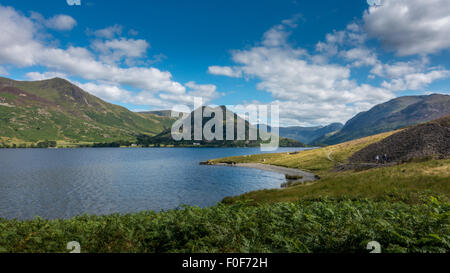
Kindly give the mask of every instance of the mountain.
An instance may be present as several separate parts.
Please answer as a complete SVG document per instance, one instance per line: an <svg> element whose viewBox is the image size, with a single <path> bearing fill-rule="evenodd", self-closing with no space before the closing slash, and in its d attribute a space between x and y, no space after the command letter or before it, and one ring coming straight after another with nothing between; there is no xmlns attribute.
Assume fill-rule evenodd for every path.
<svg viewBox="0 0 450 273"><path fill-rule="evenodd" d="M446 158L450 157L450 115L437 120L413 126L392 135L357 152L350 158L350 162L355 163L359 163L374 162L376 155L382 156L386 154L388 162L397 162L408 161L412 159L431 157L438 158Z"/></svg>
<svg viewBox="0 0 450 273"><path fill-rule="evenodd" d="M33 143L44 140L60 141L68 143L91 142L134 141L137 134L156 135L172 125L175 120L170 118L155 115L134 113L123 107L108 103L84 91L66 80L58 78L41 81L16 81L0 77L0 140L7 143L20 141Z"/></svg>
<svg viewBox="0 0 450 273"><path fill-rule="evenodd" d="M315 140L336 132L340 130L344 125L340 123L334 123L327 126L309 127L283 127L279 128L279 132L280 136L297 140L306 144L311 144Z"/></svg>
<svg viewBox="0 0 450 273"><path fill-rule="evenodd" d="M313 142L317 145L323 144L330 145L368 136L401 128L420 123L431 121L450 114L450 95L433 94L425 96L410 96L400 97L374 107L368 111L360 113L346 123L344 127L338 132L329 136L319 138Z"/></svg>
<svg viewBox="0 0 450 273"><path fill-rule="evenodd" d="M205 107L199 108L189 114L187 118L189 120L191 128L190 136L191 140L187 140L177 141L173 139L171 128L164 131L156 136L152 137L143 135L138 137L138 144L146 146L149 145L158 145L162 144L166 145L185 146L199 145L214 146L241 147L248 146L248 147L257 146L264 142L263 139L267 139L271 136L266 136L266 138L258 132L256 140L250 140L249 135L250 129L258 130L256 126L251 125L248 121L244 120L236 114L232 112L224 106L219 106L221 107L213 108ZM221 111L223 116L223 129L222 136L224 140L208 140L203 136L202 140L195 140L194 123L194 118L196 114L203 116L202 114L205 110L216 111ZM245 140L226 140L227 137L226 132L226 125L230 123L234 123L234 139L237 139L237 123L244 123L245 133ZM285 147L302 147L306 145L296 140L280 137L280 146ZM203 129L215 116L210 117L203 117L201 125ZM215 127L211 130L215 132Z"/></svg>

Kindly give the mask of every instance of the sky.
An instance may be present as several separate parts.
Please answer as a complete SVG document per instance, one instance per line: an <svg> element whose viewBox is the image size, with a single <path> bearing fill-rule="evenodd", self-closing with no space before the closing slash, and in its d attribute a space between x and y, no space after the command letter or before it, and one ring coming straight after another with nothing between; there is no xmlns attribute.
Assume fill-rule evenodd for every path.
<svg viewBox="0 0 450 273"><path fill-rule="evenodd" d="M195 97L201 97L207 105L223 105L278 104L280 108L280 121L282 126L314 126L346 121L361 111L366 111L375 105L400 96L439 93L449 94L450 70L450 0L349 0L343 1L255 0L148 0L80 0L80 5L71 5L78 0L0 0L0 76L21 80L42 80L56 77L65 78L85 90L109 102L121 105L133 111L144 111L170 109L178 104L191 106Z"/></svg>

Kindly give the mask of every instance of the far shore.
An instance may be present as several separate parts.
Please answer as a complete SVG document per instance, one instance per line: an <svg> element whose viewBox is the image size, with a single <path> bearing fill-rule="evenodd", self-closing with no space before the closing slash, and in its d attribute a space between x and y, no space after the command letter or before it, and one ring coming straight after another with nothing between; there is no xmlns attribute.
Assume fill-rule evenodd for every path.
<svg viewBox="0 0 450 273"><path fill-rule="evenodd" d="M21 150L30 149L79 149L100 148L104 148L127 149L145 149L172 148L195 148L193 149L209 148L260 148L260 146L237 146L233 147L229 146L206 146L208 145L200 146L172 146L168 145L170 146L151 146L147 147L143 146L132 146L110 147L106 147L84 146L72 146L50 147L46 148L32 147L0 147L0 150L5 149L18 150L23 149ZM280 148L284 148L303 149L307 148L308 149L312 149L315 147L300 147L282 146L278 147Z"/></svg>

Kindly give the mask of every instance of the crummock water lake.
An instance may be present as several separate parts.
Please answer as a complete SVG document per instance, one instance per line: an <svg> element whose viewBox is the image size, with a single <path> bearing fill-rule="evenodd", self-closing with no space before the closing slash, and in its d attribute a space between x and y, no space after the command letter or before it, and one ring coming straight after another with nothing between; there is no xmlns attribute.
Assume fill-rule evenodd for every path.
<svg viewBox="0 0 450 273"><path fill-rule="evenodd" d="M178 148L130 149L100 148L98 149L0 149L0 218L25 220L38 216L48 219L69 218L86 213L98 215L137 212L145 210L161 211L176 208L183 204L202 207L214 205L227 196L233 196L260 189L277 188L285 181L284 175L255 169L211 166L199 166L200 162L215 158L261 153L260 148ZM277 152L286 152L302 150L302 148L280 148Z"/></svg>

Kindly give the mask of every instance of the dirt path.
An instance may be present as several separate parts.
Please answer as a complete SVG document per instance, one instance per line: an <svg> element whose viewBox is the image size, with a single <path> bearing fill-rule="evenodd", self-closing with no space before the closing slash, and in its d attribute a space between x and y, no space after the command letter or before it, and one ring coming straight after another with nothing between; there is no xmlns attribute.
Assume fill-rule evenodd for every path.
<svg viewBox="0 0 450 273"><path fill-rule="evenodd" d="M335 151L331 150L328 154L327 156L328 160L332 161L333 162L337 163L332 157L331 159L331 154Z"/></svg>
<svg viewBox="0 0 450 273"><path fill-rule="evenodd" d="M301 176L304 178L300 180L304 182L313 181L317 181L316 176L315 174L300 170L300 169L289 168L271 165L258 163L244 163L234 164L234 165L222 163L218 163L214 165L217 166L239 167L247 168L250 168L262 170L267 171L275 172L292 176Z"/></svg>

